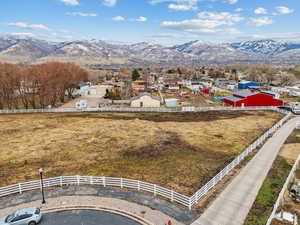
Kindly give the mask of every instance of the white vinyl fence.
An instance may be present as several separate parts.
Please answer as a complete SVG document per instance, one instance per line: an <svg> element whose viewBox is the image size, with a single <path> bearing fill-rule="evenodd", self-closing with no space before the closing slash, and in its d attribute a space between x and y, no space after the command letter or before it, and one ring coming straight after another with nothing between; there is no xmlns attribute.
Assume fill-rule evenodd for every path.
<svg viewBox="0 0 300 225"><path fill-rule="evenodd" d="M156 108L143 108L121 107L100 107L98 108L87 108L85 109L65 108L39 109L27 109L5 110L0 110L0 114L14 114L37 113L57 113L80 112L125 112L129 113L140 112L152 112L163 113L184 112L189 112L212 111L239 111L262 110L272 110L287 114L288 112L284 110L280 109L276 107L180 107L168 108L164 107Z"/></svg>
<svg viewBox="0 0 300 225"><path fill-rule="evenodd" d="M43 180L44 184L42 185L45 187L51 187L69 185L100 185L105 187L109 186L133 189L140 191L144 191L152 193L166 198L173 202L176 202L187 207L191 206L190 205L190 197L181 194L176 192L154 184L149 183L136 180L122 178L106 177L84 176L64 176L46 179ZM40 180L22 183L0 188L0 197L1 197L13 194L20 194L26 191L36 190L41 189L41 184Z"/></svg>
<svg viewBox="0 0 300 225"><path fill-rule="evenodd" d="M300 155L299 155L292 169L291 170L289 175L281 191L273 208L273 210L266 224L266 225L270 225L272 222L273 218L274 218L278 208L280 208L279 207L284 196L285 191L287 190L288 186L290 183L293 177L295 172L299 167L300 159Z"/></svg>

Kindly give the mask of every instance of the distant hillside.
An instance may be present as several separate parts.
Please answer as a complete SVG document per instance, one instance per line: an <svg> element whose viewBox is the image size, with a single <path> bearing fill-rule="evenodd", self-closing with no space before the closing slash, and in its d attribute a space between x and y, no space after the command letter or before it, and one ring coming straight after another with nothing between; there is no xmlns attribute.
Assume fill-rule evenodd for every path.
<svg viewBox="0 0 300 225"><path fill-rule="evenodd" d="M0 61L15 63L25 62L36 63L50 61L67 61L82 64L124 65L139 66L167 66L182 65L189 66L203 64L224 64L247 63L276 63L295 64L300 63L300 43L292 43L270 40L260 40L231 43L217 44L198 41L194 41L179 45L168 47L156 44L152 44L144 42L130 45L116 45L97 40L89 40L62 42L56 42L41 40L24 36L5 35L0 37Z"/></svg>

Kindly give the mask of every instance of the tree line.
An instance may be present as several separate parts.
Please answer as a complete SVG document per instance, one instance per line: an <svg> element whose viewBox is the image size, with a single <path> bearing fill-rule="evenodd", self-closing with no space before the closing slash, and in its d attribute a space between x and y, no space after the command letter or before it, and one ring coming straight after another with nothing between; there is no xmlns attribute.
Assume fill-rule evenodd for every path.
<svg viewBox="0 0 300 225"><path fill-rule="evenodd" d="M88 79L88 72L80 67L71 63L50 62L36 65L15 65L4 63L0 63L0 109L15 109L26 108L24 109L33 108L43 108L55 106L58 102L64 103L66 97L71 98L79 83Z"/></svg>

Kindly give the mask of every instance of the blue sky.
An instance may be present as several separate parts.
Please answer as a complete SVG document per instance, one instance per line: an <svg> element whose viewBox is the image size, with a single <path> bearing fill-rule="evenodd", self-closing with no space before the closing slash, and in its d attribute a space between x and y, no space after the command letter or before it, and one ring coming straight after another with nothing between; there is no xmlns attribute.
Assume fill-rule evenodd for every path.
<svg viewBox="0 0 300 225"><path fill-rule="evenodd" d="M144 41L170 45L196 40L216 42L239 41L237 40L271 38L281 40L300 41L300 32L298 22L300 18L300 7L299 0L213 0L25 0L1 0L0 17L0 33L5 34L23 34L45 39L64 41L78 39L99 39L117 43L132 43Z"/></svg>

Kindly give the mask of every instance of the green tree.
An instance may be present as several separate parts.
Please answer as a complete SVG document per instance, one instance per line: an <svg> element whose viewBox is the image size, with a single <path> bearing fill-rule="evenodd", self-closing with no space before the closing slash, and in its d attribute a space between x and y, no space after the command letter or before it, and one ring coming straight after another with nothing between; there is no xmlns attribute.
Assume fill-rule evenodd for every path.
<svg viewBox="0 0 300 225"><path fill-rule="evenodd" d="M140 75L137 69L134 69L132 73L132 80L135 81L139 79L140 77Z"/></svg>

